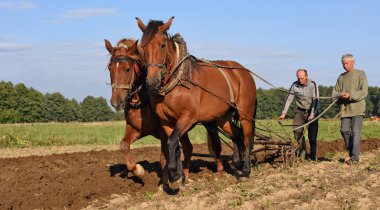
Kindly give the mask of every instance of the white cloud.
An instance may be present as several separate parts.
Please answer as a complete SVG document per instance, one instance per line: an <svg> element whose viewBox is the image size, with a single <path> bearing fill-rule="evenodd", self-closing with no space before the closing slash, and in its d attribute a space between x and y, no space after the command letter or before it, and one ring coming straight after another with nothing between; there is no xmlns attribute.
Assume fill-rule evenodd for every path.
<svg viewBox="0 0 380 210"><path fill-rule="evenodd" d="M116 8L84 8L80 9L70 10L60 15L60 20L67 20L82 19L94 17L107 16L111 16L116 15L117 11Z"/></svg>
<svg viewBox="0 0 380 210"><path fill-rule="evenodd" d="M16 51L28 49L32 47L31 45L24 44L20 44L8 42L0 42L0 52L9 51Z"/></svg>
<svg viewBox="0 0 380 210"><path fill-rule="evenodd" d="M37 7L37 5L33 3L24 1L15 2L7 1L0 1L0 9L4 9L19 10L24 10L33 9Z"/></svg>

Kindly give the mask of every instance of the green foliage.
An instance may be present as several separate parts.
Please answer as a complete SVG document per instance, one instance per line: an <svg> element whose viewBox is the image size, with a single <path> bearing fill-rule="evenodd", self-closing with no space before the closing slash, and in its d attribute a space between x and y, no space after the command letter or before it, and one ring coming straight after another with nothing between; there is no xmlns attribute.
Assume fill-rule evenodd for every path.
<svg viewBox="0 0 380 210"><path fill-rule="evenodd" d="M0 123L41 122L64 122L81 121L85 122L117 120L125 120L124 112L113 112L107 103L106 99L100 97L96 98L88 95L80 104L74 99L69 100L59 93L48 93L44 95L33 88L27 88L24 84L20 83L15 85L10 82L0 81ZM256 119L277 119L281 114L287 96L286 89L282 88L278 89L267 89L257 88L257 99L258 103ZM367 98L366 117L380 114L380 87L369 87L369 95ZM334 118L338 112L339 106L335 105L325 113L321 118ZM333 86L319 86L320 96L331 96ZM289 120L294 117L295 99L286 115ZM331 104L332 99L321 100L321 109L324 110Z"/></svg>
<svg viewBox="0 0 380 210"><path fill-rule="evenodd" d="M14 124L0 124L0 147L9 147L40 146L54 146L77 145L119 145L120 142L124 135L125 121L113 121L109 122L97 122L85 123L81 122L59 123L36 123ZM339 130L340 124L340 120L331 120L321 119L319 123L318 141L332 141L342 138ZM362 139L380 139L380 122L365 120L362 132ZM284 131L275 120L258 120L258 127L270 126L271 130L273 130L285 137L293 137L292 127L285 127ZM194 144L206 143L206 129L202 126L197 124L189 133L190 140ZM151 136L147 136L134 142L132 146L141 145L160 145L159 140ZM290 124L292 120L284 120L283 125ZM255 170L260 170L260 168L255 168ZM258 132L266 133L258 130ZM231 144L229 140L227 141Z"/></svg>
<svg viewBox="0 0 380 210"><path fill-rule="evenodd" d="M52 122L93 121L107 121L115 118L114 114L103 97L96 98L89 96L80 104L74 99L69 100L59 93L48 93L44 95L38 91L32 88L28 88L22 83L14 85L10 82L0 81L0 123L9 123ZM117 117L123 119L120 115Z"/></svg>
<svg viewBox="0 0 380 210"><path fill-rule="evenodd" d="M148 191L146 192L146 196L148 200L152 200L154 195L152 192Z"/></svg>
<svg viewBox="0 0 380 210"><path fill-rule="evenodd" d="M265 90L261 88L257 88L257 101L258 105L256 114L256 118L259 119L274 119L279 117L282 111L284 103L286 99L287 95L286 90L283 88L277 89L273 89ZM293 110L294 108L294 103L292 103L291 108L290 106L289 110ZM293 113L289 111L288 117L292 117Z"/></svg>
<svg viewBox="0 0 380 210"><path fill-rule="evenodd" d="M111 108L108 105L106 99L102 98L103 97L95 98L91 96L87 96L80 105L82 116L82 121L86 122L97 121L107 121L112 119L113 115Z"/></svg>
<svg viewBox="0 0 380 210"><path fill-rule="evenodd" d="M23 148L25 147L29 147L31 146L31 142L24 139L22 139L19 137L15 137L12 135L9 134L7 135L0 136L0 146L5 147L19 147Z"/></svg>

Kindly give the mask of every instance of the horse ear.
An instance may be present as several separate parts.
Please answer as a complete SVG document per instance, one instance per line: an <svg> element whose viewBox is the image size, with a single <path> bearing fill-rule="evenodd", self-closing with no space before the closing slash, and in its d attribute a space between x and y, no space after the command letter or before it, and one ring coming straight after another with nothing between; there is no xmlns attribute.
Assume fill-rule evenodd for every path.
<svg viewBox="0 0 380 210"><path fill-rule="evenodd" d="M167 31L170 27L172 23L172 21L174 18L174 16L172 16L165 24L159 27L159 29L162 33L163 32Z"/></svg>
<svg viewBox="0 0 380 210"><path fill-rule="evenodd" d="M106 39L104 39L105 43L105 46L107 50L108 50L110 54L112 54L113 48L110 42Z"/></svg>
<svg viewBox="0 0 380 210"><path fill-rule="evenodd" d="M137 54L140 54L139 51L138 47L139 48L138 42L140 41L138 40L134 42L136 43L133 44L133 48Z"/></svg>
<svg viewBox="0 0 380 210"><path fill-rule="evenodd" d="M139 40L136 40L134 44L135 47L137 48Z"/></svg>
<svg viewBox="0 0 380 210"><path fill-rule="evenodd" d="M145 32L146 26L141 20L140 18L136 17L136 18L138 25L142 32Z"/></svg>

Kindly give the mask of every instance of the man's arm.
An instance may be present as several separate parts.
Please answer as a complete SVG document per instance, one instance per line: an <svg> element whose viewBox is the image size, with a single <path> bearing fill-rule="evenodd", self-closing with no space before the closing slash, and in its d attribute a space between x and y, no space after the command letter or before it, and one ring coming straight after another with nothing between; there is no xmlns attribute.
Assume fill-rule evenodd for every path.
<svg viewBox="0 0 380 210"><path fill-rule="evenodd" d="M278 120L280 120L284 119L289 108L294 98L294 82L290 88L289 92L290 92L287 97L282 113Z"/></svg>
<svg viewBox="0 0 380 210"><path fill-rule="evenodd" d="M366 75L364 71L362 71L362 73L359 78L359 90L353 92L349 94L349 101L356 102L363 100L368 96L368 83Z"/></svg>

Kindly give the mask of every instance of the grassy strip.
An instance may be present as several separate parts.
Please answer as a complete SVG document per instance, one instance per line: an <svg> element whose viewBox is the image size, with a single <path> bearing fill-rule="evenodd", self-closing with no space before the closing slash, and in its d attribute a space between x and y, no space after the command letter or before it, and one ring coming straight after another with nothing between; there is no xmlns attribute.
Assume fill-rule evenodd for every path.
<svg viewBox="0 0 380 210"><path fill-rule="evenodd" d="M115 122L76 123L45 123L23 124L4 124L0 125L0 147L21 147L44 146L56 146L79 145L118 145L124 134L124 130L125 122L121 121ZM320 120L319 125L319 133L318 140L330 141L342 138L339 131L340 120ZM277 121L273 120L259 120L257 124L259 128L270 129L279 133L283 136L293 138L292 127L288 126L281 128ZM373 122L365 120L362 133L363 139L374 138L380 139L380 122ZM201 126L196 126L193 130L189 132L189 137L193 143L206 143L206 134L205 129ZM158 140L151 136L149 136L135 142L134 145L155 144L159 144ZM291 125L292 120L285 120L282 125ZM267 132L258 130L263 133L269 135Z"/></svg>

